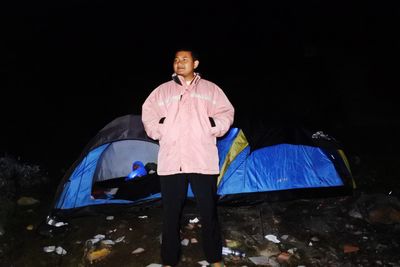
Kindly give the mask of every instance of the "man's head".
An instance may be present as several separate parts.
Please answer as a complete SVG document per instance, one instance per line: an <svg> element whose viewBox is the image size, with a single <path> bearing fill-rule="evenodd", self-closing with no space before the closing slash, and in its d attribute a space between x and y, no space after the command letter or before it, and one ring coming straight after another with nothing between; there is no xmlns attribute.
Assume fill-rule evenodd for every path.
<svg viewBox="0 0 400 267"><path fill-rule="evenodd" d="M184 77L185 80L189 81L193 79L195 69L198 67L199 63L198 55L193 49L187 48L176 49L175 57L173 63L173 68L175 73L179 75Z"/></svg>

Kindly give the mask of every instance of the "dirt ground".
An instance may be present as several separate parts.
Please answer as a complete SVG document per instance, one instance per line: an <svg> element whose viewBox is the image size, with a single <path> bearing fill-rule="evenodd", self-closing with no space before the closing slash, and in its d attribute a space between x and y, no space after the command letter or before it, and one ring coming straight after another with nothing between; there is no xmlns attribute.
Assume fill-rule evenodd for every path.
<svg viewBox="0 0 400 267"><path fill-rule="evenodd" d="M375 172L361 168L357 172L359 188L350 194L326 197L309 197L280 201L267 201L251 205L233 206L219 205L219 213L225 246L244 253L244 257L228 255L223 257L228 267L252 266L400 266L400 203L398 199L398 182L394 179L398 175L393 172L389 182L378 178L384 172L390 172L387 167ZM41 234L43 221L50 210L49 201L54 195L41 195L37 197L40 202L29 206L18 206L4 229L4 234L0 235L0 266L15 267L85 266L154 267L161 263L159 255L161 220L161 203L157 202L137 207L128 208L122 212L117 211L106 214L79 217L69 220L67 226L61 227L46 235ZM202 252L200 239L201 221L193 202L189 201L185 207L182 220L182 240L189 242L182 245L182 257L179 267L186 267L206 265ZM198 218L199 222L189 222Z"/></svg>

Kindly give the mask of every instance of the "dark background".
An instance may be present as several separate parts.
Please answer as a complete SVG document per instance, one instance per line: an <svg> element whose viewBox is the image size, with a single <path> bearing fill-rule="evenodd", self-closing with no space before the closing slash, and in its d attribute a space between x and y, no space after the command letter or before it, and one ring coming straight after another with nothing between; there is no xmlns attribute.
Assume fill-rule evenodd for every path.
<svg viewBox="0 0 400 267"><path fill-rule="evenodd" d="M89 140L104 126L116 117L131 113L141 113L141 103L157 85L171 79L174 48L183 44L195 45L201 55L200 71L203 77L216 83L224 90L236 109L235 125L240 126L260 118L271 123L292 123L304 125L312 130L322 130L343 142L351 155L371 151L378 153L396 153L398 144L399 126L396 92L398 88L399 9L393 3L382 1L217 1L211 4L201 1L172 2L168 1L43 1L23 1L3 2L0 7L1 21L1 80L1 152L21 157L25 160L42 164L48 168L69 167Z"/></svg>

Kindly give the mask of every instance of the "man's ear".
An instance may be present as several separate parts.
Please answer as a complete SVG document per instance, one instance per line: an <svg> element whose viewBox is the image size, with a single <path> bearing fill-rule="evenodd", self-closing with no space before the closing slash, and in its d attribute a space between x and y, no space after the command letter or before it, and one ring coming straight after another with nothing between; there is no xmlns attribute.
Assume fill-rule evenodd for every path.
<svg viewBox="0 0 400 267"><path fill-rule="evenodd" d="M194 63L194 69L196 69L197 68L199 64L199 60L195 60Z"/></svg>

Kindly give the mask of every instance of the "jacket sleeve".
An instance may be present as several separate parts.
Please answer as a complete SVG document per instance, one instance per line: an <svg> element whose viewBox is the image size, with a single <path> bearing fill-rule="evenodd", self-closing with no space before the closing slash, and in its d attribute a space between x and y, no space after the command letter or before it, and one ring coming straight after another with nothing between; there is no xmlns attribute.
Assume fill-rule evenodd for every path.
<svg viewBox="0 0 400 267"><path fill-rule="evenodd" d="M234 117L234 108L222 90L217 86L217 88L215 96L214 101L211 117L214 120L215 126L211 128L211 134L216 137L220 137L224 135L230 128L233 123Z"/></svg>
<svg viewBox="0 0 400 267"><path fill-rule="evenodd" d="M142 121L146 132L149 137L155 140L159 140L161 137L161 129L163 126L163 124L159 122L162 117L160 108L158 104L157 97L157 89L155 89L147 98L143 104L142 107Z"/></svg>

